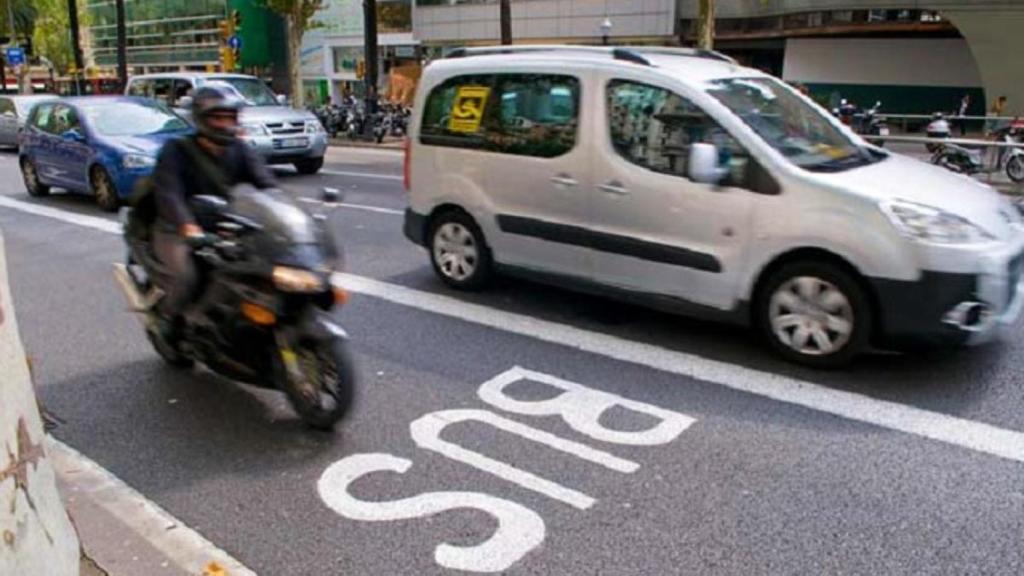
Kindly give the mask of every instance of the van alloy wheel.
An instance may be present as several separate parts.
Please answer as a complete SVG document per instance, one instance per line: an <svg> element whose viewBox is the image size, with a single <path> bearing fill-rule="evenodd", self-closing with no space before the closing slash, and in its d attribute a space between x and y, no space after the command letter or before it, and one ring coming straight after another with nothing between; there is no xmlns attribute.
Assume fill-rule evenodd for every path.
<svg viewBox="0 0 1024 576"><path fill-rule="evenodd" d="M833 284L822 279L808 276L799 276L791 279L779 286L769 299L769 320L775 336L784 344L799 354L814 356L833 354L847 345L853 333L855 319L852 306L847 296Z"/></svg>
<svg viewBox="0 0 1024 576"><path fill-rule="evenodd" d="M479 251L474 236L463 224L456 222L448 222L443 224L436 230L433 245L433 255L439 269L444 275L458 282L464 281L473 275L479 262Z"/></svg>

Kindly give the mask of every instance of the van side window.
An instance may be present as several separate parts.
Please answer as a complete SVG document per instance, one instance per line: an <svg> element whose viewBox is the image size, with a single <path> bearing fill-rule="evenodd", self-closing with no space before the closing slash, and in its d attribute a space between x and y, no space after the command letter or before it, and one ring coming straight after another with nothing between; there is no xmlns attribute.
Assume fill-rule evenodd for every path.
<svg viewBox="0 0 1024 576"><path fill-rule="evenodd" d="M633 163L656 172L688 178L688 162L691 145L695 143L710 143L718 147L720 164L730 170L723 185L750 188L751 172L758 172L747 151L723 128L700 108L686 99L665 89L631 81L615 80L608 84L606 96L611 142L617 153Z"/></svg>
<svg viewBox="0 0 1024 576"><path fill-rule="evenodd" d="M421 129L421 141L428 145L469 148L499 153L551 158L567 153L576 145L580 92L578 79L569 76L542 74L502 74L455 77L435 88L427 99Z"/></svg>

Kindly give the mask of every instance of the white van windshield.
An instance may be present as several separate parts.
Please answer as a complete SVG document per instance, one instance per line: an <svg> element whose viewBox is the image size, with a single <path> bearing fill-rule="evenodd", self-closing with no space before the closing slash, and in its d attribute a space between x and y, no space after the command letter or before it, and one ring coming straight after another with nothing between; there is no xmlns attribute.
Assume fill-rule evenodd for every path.
<svg viewBox="0 0 1024 576"><path fill-rule="evenodd" d="M712 81L706 90L740 118L766 142L795 164L808 170L829 171L842 170L874 162L876 158L838 129L815 108L794 94L779 81L769 78L735 78Z"/></svg>

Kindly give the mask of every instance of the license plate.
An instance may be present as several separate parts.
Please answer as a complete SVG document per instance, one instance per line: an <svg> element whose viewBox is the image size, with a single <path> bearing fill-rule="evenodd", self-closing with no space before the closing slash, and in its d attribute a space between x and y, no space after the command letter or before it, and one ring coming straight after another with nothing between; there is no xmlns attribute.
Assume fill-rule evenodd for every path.
<svg viewBox="0 0 1024 576"><path fill-rule="evenodd" d="M890 132L889 128L880 128L879 131L879 135L882 136L889 136Z"/></svg>
<svg viewBox="0 0 1024 576"><path fill-rule="evenodd" d="M280 141L280 148L299 148L308 146L308 138L287 138Z"/></svg>

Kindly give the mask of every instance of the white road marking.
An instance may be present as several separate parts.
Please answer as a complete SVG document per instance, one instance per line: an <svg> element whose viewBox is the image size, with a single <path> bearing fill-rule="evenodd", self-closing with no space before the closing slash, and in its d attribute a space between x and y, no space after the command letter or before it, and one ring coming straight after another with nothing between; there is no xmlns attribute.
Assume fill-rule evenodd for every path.
<svg viewBox="0 0 1024 576"><path fill-rule="evenodd" d="M412 461L387 454L354 454L329 466L321 476L317 484L318 493L327 506L345 518L361 521L384 521L407 520L425 517L451 510L472 509L487 513L497 521L497 527L491 537L479 544L468 546L443 543L436 547L434 557L437 564L450 569L475 572L500 572L506 570L543 542L546 532L544 520L533 511L515 502L478 492L432 492L394 501L366 501L355 498L349 492L350 484L368 474L386 471L404 474L412 467Z"/></svg>
<svg viewBox="0 0 1024 576"><path fill-rule="evenodd" d="M524 315L464 302L452 297L434 294L351 274L342 274L342 280L349 290L398 304L508 332L651 368L852 420L918 436L979 452L1024 463L1024 433L983 423L824 386L810 382L702 357ZM107 220L46 209L0 196L0 205L107 232L120 233L120 227Z"/></svg>
<svg viewBox="0 0 1024 576"><path fill-rule="evenodd" d="M418 446L493 475L507 481L583 510L588 509L595 503L595 499L583 493L460 446L454 443L441 439L441 434L446 427L452 424L471 421L487 424L495 428L550 447L557 450L622 473L633 473L639 468L639 464L577 442L564 439L548 432L525 425L485 410L443 410L427 414L410 423L410 435Z"/></svg>
<svg viewBox="0 0 1024 576"><path fill-rule="evenodd" d="M635 446L647 446L667 444L672 441L696 421L691 417L649 404L628 399L546 374L515 367L482 384L477 393L483 401L505 411L517 414L533 416L560 416L571 428L596 440L612 443ZM608 410L616 406L657 419L659 424L649 429L636 431L624 431L609 429L600 423L601 416ZM504 388L523 379L563 390L562 394L544 401L519 401L504 394Z"/></svg>
<svg viewBox="0 0 1024 576"><path fill-rule="evenodd" d="M212 562L217 562L230 576L256 576L254 572L132 488L90 459L56 439L49 437L48 450L57 473L68 485L74 487L76 496L87 498L104 509L145 540L188 574L204 574L204 568Z"/></svg>
<svg viewBox="0 0 1024 576"><path fill-rule="evenodd" d="M122 234L122 225L118 222L98 217L75 213L51 207L18 200L0 194L0 206L35 215L53 219L114 234Z"/></svg>
<svg viewBox="0 0 1024 576"><path fill-rule="evenodd" d="M339 204L327 203L315 198L302 197L297 200L304 203L311 204L324 205L332 208L335 207L345 208L384 214L397 215L402 215L404 212L400 210L380 207L369 205L356 204L345 202Z"/></svg>
<svg viewBox="0 0 1024 576"><path fill-rule="evenodd" d="M318 173L323 174L361 178L389 180L402 182L405 178L400 175L378 174L374 173L358 172L344 171L325 169L321 169Z"/></svg>

